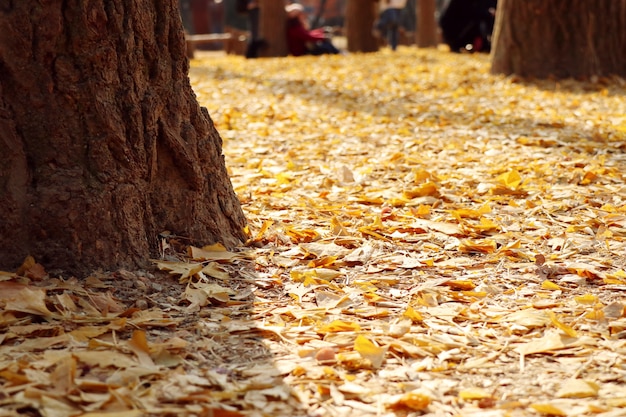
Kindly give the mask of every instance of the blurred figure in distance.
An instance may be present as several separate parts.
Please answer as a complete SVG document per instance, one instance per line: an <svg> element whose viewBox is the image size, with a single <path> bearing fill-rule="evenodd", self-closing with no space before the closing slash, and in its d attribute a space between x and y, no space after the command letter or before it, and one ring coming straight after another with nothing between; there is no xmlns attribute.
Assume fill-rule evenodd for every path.
<svg viewBox="0 0 626 417"><path fill-rule="evenodd" d="M326 33L323 28L309 30L309 26L304 13L304 9L302 5L297 3L290 3L285 8L287 13L286 32L288 50L290 55L295 56L309 55L338 54L340 51L331 43L331 34Z"/></svg>
<svg viewBox="0 0 626 417"><path fill-rule="evenodd" d="M491 38L495 20L495 12L497 5L497 0L449 0L443 9L439 19L439 23L445 43L449 46L451 51L457 53L462 51L473 52L490 52L491 46Z"/></svg>
<svg viewBox="0 0 626 417"><path fill-rule="evenodd" d="M375 33L380 37L387 41L391 49L395 51L397 49L399 37L399 30L402 10L406 7L406 0L379 0L379 17L375 25Z"/></svg>
<svg viewBox="0 0 626 417"><path fill-rule="evenodd" d="M259 19L260 11L259 2L256 0L237 0L236 8L239 13L243 13L247 15L248 23L248 29L250 33L250 37L245 54L246 58L257 58L259 53L259 49L263 47L266 43L260 38L259 31Z"/></svg>

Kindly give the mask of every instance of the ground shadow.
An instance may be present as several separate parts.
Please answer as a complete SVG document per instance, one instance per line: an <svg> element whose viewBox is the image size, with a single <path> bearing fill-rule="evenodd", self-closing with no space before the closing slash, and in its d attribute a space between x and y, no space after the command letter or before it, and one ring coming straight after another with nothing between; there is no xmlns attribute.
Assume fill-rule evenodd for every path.
<svg viewBox="0 0 626 417"><path fill-rule="evenodd" d="M0 383L4 389L0 399L1 415L12 416L81 415L85 413L125 412L124 416L179 416L192 415L233 417L264 413L279 416L307 416L306 412L282 380L291 368L275 366L278 353L266 342L280 337L260 328L255 292L257 282L253 262L248 259L235 261L220 268L220 280L206 272L180 283L180 275L157 270L132 272L123 270L112 273L97 272L83 280L47 276L39 266L40 275L35 276L32 267L17 274L4 274L0 284ZM194 262L170 259L167 264L182 271ZM226 279L226 269L232 273Z"/></svg>

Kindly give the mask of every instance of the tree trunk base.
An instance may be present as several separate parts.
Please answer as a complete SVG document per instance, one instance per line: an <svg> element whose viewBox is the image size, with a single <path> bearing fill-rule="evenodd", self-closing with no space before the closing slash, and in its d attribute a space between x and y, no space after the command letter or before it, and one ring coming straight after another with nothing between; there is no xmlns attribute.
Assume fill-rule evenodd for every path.
<svg viewBox="0 0 626 417"><path fill-rule="evenodd" d="M623 56L626 48L626 1L620 0L553 0L549 1L537 0L500 0L498 4L492 56L492 73L509 75L514 74L524 77L549 78L588 78L594 76L607 76L614 75L626 77L626 61Z"/></svg>
<svg viewBox="0 0 626 417"><path fill-rule="evenodd" d="M49 270L57 269L76 274L86 274L96 269L143 268L158 254L159 234L165 231L188 238L190 243L207 244L219 241L230 247L240 244L245 237L245 219L227 174L219 136L206 110L199 107L189 83L185 39L175 0L156 2L140 0L50 3L24 0L0 11L0 57L4 58L0 69L0 154L5 155L0 162L0 197L4 202L0 211L0 268L16 268L27 255L32 255Z"/></svg>

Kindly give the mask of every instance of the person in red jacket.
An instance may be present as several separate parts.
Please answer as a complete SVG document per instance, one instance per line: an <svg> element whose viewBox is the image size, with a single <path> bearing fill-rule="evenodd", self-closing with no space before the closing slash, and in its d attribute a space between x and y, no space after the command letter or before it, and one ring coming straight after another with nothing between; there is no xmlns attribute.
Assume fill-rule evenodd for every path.
<svg viewBox="0 0 626 417"><path fill-rule="evenodd" d="M338 54L339 50L334 46L323 28L309 30L303 6L297 3L286 5L285 9L287 13L286 31L288 51L290 55L297 56L307 55Z"/></svg>

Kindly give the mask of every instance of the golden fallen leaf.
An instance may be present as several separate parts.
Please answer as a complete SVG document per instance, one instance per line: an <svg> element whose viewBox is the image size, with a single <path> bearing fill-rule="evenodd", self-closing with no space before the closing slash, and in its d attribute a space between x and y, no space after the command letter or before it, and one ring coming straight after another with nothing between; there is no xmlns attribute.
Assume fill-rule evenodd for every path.
<svg viewBox="0 0 626 417"><path fill-rule="evenodd" d="M547 353L566 348L581 346L595 346L596 344L593 338L587 336L569 337L556 331L548 330L543 337L524 344L519 345L515 350L522 355L527 355L537 353Z"/></svg>
<svg viewBox="0 0 626 417"><path fill-rule="evenodd" d="M542 290L543 289L552 291L561 290L562 288L558 285L553 282L548 280L544 280L541 285Z"/></svg>
<svg viewBox="0 0 626 417"><path fill-rule="evenodd" d="M197 273L200 275L202 274L225 281L229 279L230 277L227 271L222 268L219 263L215 262L210 262L205 266Z"/></svg>
<svg viewBox="0 0 626 417"><path fill-rule="evenodd" d="M403 312L403 316L409 318L412 322L417 323L422 322L423 320L423 316L411 306L408 306L404 313Z"/></svg>
<svg viewBox="0 0 626 417"><path fill-rule="evenodd" d="M577 296L573 298L580 304L587 305L592 305L597 303L598 302L598 298L597 296L593 294L588 293L581 296Z"/></svg>
<svg viewBox="0 0 626 417"><path fill-rule="evenodd" d="M557 397L562 398L582 398L597 397L600 386L594 382L577 379L570 379L565 381L559 389L556 394Z"/></svg>
<svg viewBox="0 0 626 417"><path fill-rule="evenodd" d="M578 336L578 333L572 328L561 321L559 319L553 311L548 311L548 315L553 325L554 325L561 330L567 335L574 338Z"/></svg>
<svg viewBox="0 0 626 417"><path fill-rule="evenodd" d="M19 286L17 287L11 286L11 292L0 297L3 298L4 303L4 309L7 311L13 311L38 315L49 317L54 315L53 314L46 305L46 290L39 288L24 286ZM8 282L0 282L6 289ZM7 296L12 298L4 298Z"/></svg>
<svg viewBox="0 0 626 417"><path fill-rule="evenodd" d="M132 352L136 355L138 359L140 364L147 367L151 367L155 366L154 362L150 355L150 347L149 347L145 331L141 330L135 330L130 341L128 341L128 346Z"/></svg>
<svg viewBox="0 0 626 417"><path fill-rule="evenodd" d="M190 246L188 249L188 253L191 259L198 261L230 261L234 259L242 259L249 255L245 253L239 253L227 251L223 245L219 244L208 246L201 248Z"/></svg>
<svg viewBox="0 0 626 417"><path fill-rule="evenodd" d="M397 410L406 409L414 411L425 411L431 403L431 398L426 394L420 391L416 390L405 394L399 395L392 397L388 406L389 408Z"/></svg>
<svg viewBox="0 0 626 417"><path fill-rule="evenodd" d="M536 403L529 406L538 413L542 415L551 416L567 416L567 413L560 408L556 406L552 405L548 403Z"/></svg>
<svg viewBox="0 0 626 417"><path fill-rule="evenodd" d="M490 239L462 239L459 245L459 251L471 253L471 252L486 253L494 253L497 248L497 244L494 240Z"/></svg>
<svg viewBox="0 0 626 417"><path fill-rule="evenodd" d="M190 263L186 262L168 261L155 261L156 266L161 270L169 271L170 274L176 275L180 275L179 280L180 284L181 283L187 282L191 277L195 275L203 269L204 265L198 262Z"/></svg>
<svg viewBox="0 0 626 417"><path fill-rule="evenodd" d="M322 326L317 330L322 333L345 332L357 332L361 330L360 326L356 323L339 320L334 320L332 322Z"/></svg>
<svg viewBox="0 0 626 417"><path fill-rule="evenodd" d="M474 387L476 388L465 389L460 391L458 395L460 399L468 401L489 398L493 395L483 389Z"/></svg>
<svg viewBox="0 0 626 417"><path fill-rule="evenodd" d="M436 184L431 182L428 182L418 187L408 190L403 190L403 196L408 199L413 199L417 197L432 196L439 196L438 188Z"/></svg>
<svg viewBox="0 0 626 417"><path fill-rule="evenodd" d="M520 186L522 182L522 178L519 172L515 169L502 174L497 177L496 181L508 188L516 189Z"/></svg>
<svg viewBox="0 0 626 417"><path fill-rule="evenodd" d="M354 345L355 351L359 353L362 357L370 361L374 369L380 368L384 360L387 351L387 347L380 347L370 340L363 335L359 335L356 339Z"/></svg>

